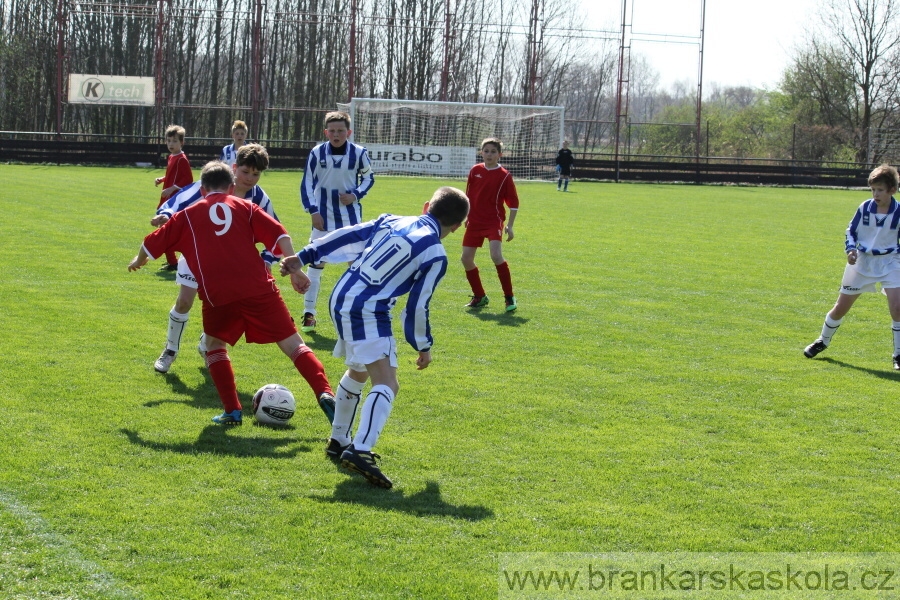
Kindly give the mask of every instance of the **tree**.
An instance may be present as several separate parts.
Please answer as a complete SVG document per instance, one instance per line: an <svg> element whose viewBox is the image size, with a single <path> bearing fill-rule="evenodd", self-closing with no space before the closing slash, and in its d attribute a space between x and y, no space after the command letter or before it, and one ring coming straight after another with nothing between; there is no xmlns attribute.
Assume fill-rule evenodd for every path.
<svg viewBox="0 0 900 600"><path fill-rule="evenodd" d="M855 150L856 162L866 162L869 128L882 126L897 115L900 87L896 69L900 63L900 0L824 0L819 25L807 34L808 40L795 51L792 66L786 71L781 88L792 97L797 117L811 125L822 125L852 132L849 139Z"/></svg>

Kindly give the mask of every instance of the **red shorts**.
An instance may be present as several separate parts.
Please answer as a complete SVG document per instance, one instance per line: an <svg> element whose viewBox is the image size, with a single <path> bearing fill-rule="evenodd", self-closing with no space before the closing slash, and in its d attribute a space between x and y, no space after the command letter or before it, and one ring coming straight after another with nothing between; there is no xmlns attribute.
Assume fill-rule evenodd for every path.
<svg viewBox="0 0 900 600"><path fill-rule="evenodd" d="M492 241L502 241L503 221L497 225L496 224L485 226L476 226L469 224L464 233L462 245L465 247L474 247L478 248L482 247L485 239Z"/></svg>
<svg viewBox="0 0 900 600"><path fill-rule="evenodd" d="M244 299L220 306L213 307L203 302L202 311L204 332L234 346L244 334L247 343L274 343L284 340L297 332L294 322L278 290L274 292Z"/></svg>

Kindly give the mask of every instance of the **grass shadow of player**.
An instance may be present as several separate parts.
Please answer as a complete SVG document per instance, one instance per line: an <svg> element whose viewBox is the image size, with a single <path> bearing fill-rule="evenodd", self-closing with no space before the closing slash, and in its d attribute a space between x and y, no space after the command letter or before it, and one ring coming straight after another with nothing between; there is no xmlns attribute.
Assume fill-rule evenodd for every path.
<svg viewBox="0 0 900 600"><path fill-rule="evenodd" d="M199 368L204 377L204 383L193 389L185 384L179 376L171 371L163 375L174 393L183 396L188 396L186 400L178 399L150 400L143 404L147 407L155 407L163 404L172 403L181 404L198 409L221 408L221 402L207 369ZM239 393L239 400L244 407L252 405L252 395Z"/></svg>
<svg viewBox="0 0 900 600"><path fill-rule="evenodd" d="M502 313L488 312L472 310L468 313L483 321L491 321L499 325L504 326L518 327L527 323L529 319L521 317L514 313Z"/></svg>
<svg viewBox="0 0 900 600"><path fill-rule="evenodd" d="M311 443L321 441L317 439L297 439L291 438L281 439L235 436L229 435L232 428L211 424L201 431L196 441L176 443L156 442L143 439L136 431L124 428L120 430L132 444L162 452L170 452L193 455L198 454L213 454L240 457L255 457L285 459L293 458L302 453L310 452L313 448Z"/></svg>
<svg viewBox="0 0 900 600"><path fill-rule="evenodd" d="M331 353L335 347L336 341L336 337L324 336L319 333L319 328L316 333L302 333L300 334L306 345L316 352L326 352Z"/></svg>
<svg viewBox="0 0 900 600"><path fill-rule="evenodd" d="M359 504L383 510L404 512L416 516L442 516L471 521L480 521L494 516L493 511L487 507L467 505L452 505L443 500L438 482L427 481L425 489L407 496L404 491L394 488L387 490L374 487L361 477L354 476L337 485L332 496L311 496L312 499L322 502L333 503Z"/></svg>
<svg viewBox="0 0 900 600"><path fill-rule="evenodd" d="M159 269L155 271L155 274L158 278L169 281L175 281L177 274L175 270L169 270Z"/></svg>
<svg viewBox="0 0 900 600"><path fill-rule="evenodd" d="M891 370L874 369L862 367L828 357L823 357L821 358L817 358L816 360L859 371L872 375L879 378L897 382L900 382L900 372Z"/></svg>

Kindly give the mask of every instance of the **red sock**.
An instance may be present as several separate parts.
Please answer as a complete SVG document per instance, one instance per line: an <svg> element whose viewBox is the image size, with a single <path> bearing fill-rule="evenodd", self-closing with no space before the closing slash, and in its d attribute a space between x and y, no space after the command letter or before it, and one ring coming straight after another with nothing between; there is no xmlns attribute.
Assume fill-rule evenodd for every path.
<svg viewBox="0 0 900 600"><path fill-rule="evenodd" d="M475 268L465 271L466 276L474 296L479 297L485 296L486 293L481 282L478 268L476 266Z"/></svg>
<svg viewBox="0 0 900 600"><path fill-rule="evenodd" d="M291 359L295 367L313 390L317 398L324 392L332 393L332 389L325 374L323 365L310 348L304 344L300 344L297 348L291 355Z"/></svg>
<svg viewBox="0 0 900 600"><path fill-rule="evenodd" d="M496 266L497 273L500 281L504 296L514 296L510 270L507 262L505 260L504 262Z"/></svg>
<svg viewBox="0 0 900 600"><path fill-rule="evenodd" d="M178 260L176 255L175 252L170 251L165 253L165 257L168 264L172 265L173 264L177 264Z"/></svg>
<svg viewBox="0 0 900 600"><path fill-rule="evenodd" d="M225 412L231 412L235 410L241 410L242 407L237 394L234 374L230 360L226 348L217 350L209 351L206 358L209 373L213 381L222 402Z"/></svg>

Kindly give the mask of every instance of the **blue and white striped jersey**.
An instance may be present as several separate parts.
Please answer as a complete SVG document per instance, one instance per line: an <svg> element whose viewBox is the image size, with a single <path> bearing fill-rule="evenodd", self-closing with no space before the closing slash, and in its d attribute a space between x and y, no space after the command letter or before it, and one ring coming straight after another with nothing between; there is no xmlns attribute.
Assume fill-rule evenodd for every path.
<svg viewBox="0 0 900 600"><path fill-rule="evenodd" d="M237 150L234 146L234 143L224 146L220 154L219 160L231 166L235 165L237 158Z"/></svg>
<svg viewBox="0 0 900 600"><path fill-rule="evenodd" d="M156 210L156 215L163 214L170 218L176 212L183 210L202 198L199 180L177 192ZM270 199L261 187L256 184L243 198L250 201L258 206L271 216L280 222L275 212ZM260 255L268 264L272 264L278 260L269 250L263 250Z"/></svg>
<svg viewBox="0 0 900 600"><path fill-rule="evenodd" d="M392 336L391 311L398 297L408 294L407 304L402 316L404 337L417 352L430 349L433 343L429 320L429 304L436 286L446 273L448 261L446 252L440 240L441 226L431 215L406 217L384 214L375 220L337 230L308 244L298 255L303 264L353 262L336 284L330 298L331 315L340 338L346 341L358 341Z"/></svg>
<svg viewBox="0 0 900 600"><path fill-rule="evenodd" d="M323 217L325 230L330 231L362 222L362 211L360 201L374 185L374 178L368 153L365 148L348 141L345 155L333 155L330 142L321 143L312 149L308 158L300 186L301 203L304 211L310 214L320 213ZM342 193L351 193L356 197L356 201L347 206L341 204L338 197Z"/></svg>
<svg viewBox="0 0 900 600"><path fill-rule="evenodd" d="M846 231L845 252L855 249L874 255L884 255L900 252L900 245L898 241L900 236L900 204L892 197L887 214L877 214L878 207L873 198L863 202L858 208Z"/></svg>

